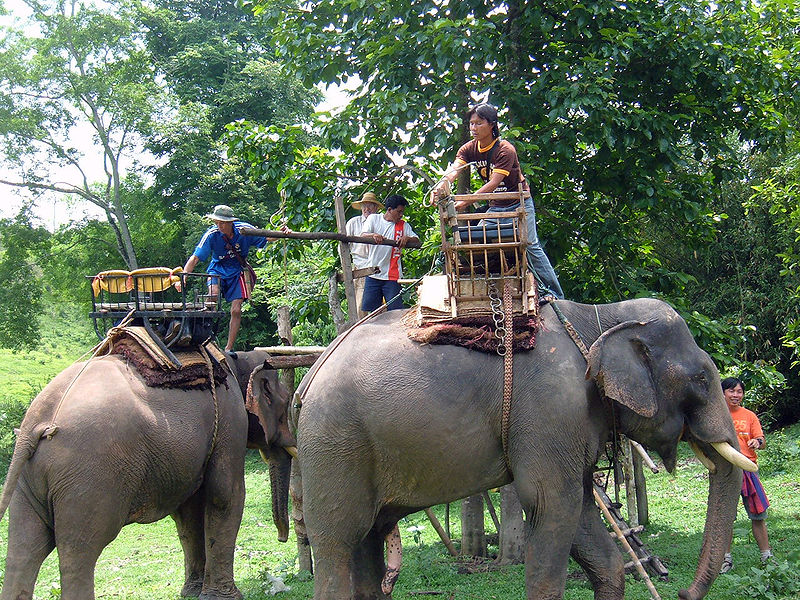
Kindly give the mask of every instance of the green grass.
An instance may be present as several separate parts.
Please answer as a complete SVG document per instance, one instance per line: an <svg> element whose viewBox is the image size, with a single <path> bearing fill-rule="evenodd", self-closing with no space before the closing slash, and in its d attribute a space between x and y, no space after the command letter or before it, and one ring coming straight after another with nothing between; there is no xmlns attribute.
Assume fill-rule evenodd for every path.
<svg viewBox="0 0 800 600"><path fill-rule="evenodd" d="M404 565L394 595L395 600L416 600L422 597L475 600L524 598L524 566L494 568L490 561L469 564L450 558L423 512L402 519L400 526L404 547ZM677 598L677 591L691 582L700 548L706 508L707 474L682 444L677 475L647 473L650 522L640 537L670 570L670 582L654 582L662 598ZM293 531L287 544L278 543L271 517L267 468L253 452L246 462L247 499L235 557L235 578L247 600L264 600L275 597L290 600L308 599L313 596L313 583L307 574L297 574L296 543ZM101 556L95 573L98 599L122 598L128 600L177 600L183 581L182 555L172 519L165 519L155 524L127 526ZM800 424L768 435L768 446L759 454L763 481L772 504L768 525L771 542L779 565L788 567L783 574L797 584L800 546ZM45 333L41 347L31 353L16 353L0 350L0 401L0 437L10 444L13 417L51 377L80 356L94 341L79 321L73 321L73 328ZM742 600L745 590L765 581L768 574L761 568L757 546L753 540L748 520L740 504L733 546L735 568L730 574L718 577L709 596L715 600ZM43 563L34 598L49 599L60 597L57 557L55 552ZM571 563L565 598L569 600L591 600L593 592L575 564ZM628 577L626 600L646 600L651 598L644 584ZM292 590L270 597L268 575L284 578ZM4 570L8 519L0 521L0 570ZM456 541L460 536L458 503L451 506L451 532ZM777 600L796 600L799 596L793 592L760 596ZM440 521L444 522L444 507L434 508ZM490 517L486 514L487 533L493 533ZM420 596L420 592L437 592L441 594Z"/></svg>

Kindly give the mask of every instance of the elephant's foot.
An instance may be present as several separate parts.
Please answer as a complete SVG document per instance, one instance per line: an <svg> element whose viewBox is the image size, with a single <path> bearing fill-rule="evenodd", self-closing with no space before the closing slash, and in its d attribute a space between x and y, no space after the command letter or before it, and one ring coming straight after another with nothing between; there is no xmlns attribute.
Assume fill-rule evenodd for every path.
<svg viewBox="0 0 800 600"><path fill-rule="evenodd" d="M233 583L223 589L218 589L214 590L204 589L199 596L199 600L243 600L243 595Z"/></svg>
<svg viewBox="0 0 800 600"><path fill-rule="evenodd" d="M181 597L197 597L201 595L202 589L202 579L192 579L186 581L180 593Z"/></svg>

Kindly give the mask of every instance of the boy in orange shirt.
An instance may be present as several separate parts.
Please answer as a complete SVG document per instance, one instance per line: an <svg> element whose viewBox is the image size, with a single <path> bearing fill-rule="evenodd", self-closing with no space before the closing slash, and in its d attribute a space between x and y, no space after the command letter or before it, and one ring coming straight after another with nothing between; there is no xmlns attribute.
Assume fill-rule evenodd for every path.
<svg viewBox="0 0 800 600"><path fill-rule="evenodd" d="M721 382L723 391L737 434L741 453L757 464L756 449L762 449L765 444L764 434L759 420L756 414L740 405L744 396L744 385L738 378L728 377ZM743 476L742 496L744 507L751 521L753 534L761 552L762 563L767 561L773 556L770 548L765 520L769 503L757 474L744 471ZM725 555L720 573L725 573L731 570L733 565L731 553Z"/></svg>

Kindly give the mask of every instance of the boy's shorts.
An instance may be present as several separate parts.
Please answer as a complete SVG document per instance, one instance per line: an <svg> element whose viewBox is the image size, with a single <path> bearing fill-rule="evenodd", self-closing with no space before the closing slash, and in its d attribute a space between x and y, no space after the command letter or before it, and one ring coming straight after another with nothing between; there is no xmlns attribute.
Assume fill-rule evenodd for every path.
<svg viewBox="0 0 800 600"><path fill-rule="evenodd" d="M220 292L225 300L229 302L238 299L246 300L250 298L250 291L248 287L245 283L244 274L240 273L231 277L227 277L213 276L209 282L209 286L215 284L219 285Z"/></svg>

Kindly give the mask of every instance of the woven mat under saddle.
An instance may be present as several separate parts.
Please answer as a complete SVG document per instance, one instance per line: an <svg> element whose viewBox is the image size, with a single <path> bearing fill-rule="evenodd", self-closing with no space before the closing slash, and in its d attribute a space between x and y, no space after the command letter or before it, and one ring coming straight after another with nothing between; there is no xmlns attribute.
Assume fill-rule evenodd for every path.
<svg viewBox="0 0 800 600"><path fill-rule="evenodd" d="M109 354L118 354L125 357L142 376L148 386L187 389L209 388L209 375L206 360L198 350L174 351L174 355L182 363L180 368L175 367L152 339L144 327L134 326L112 328L107 336L95 349L98 355ZM228 374L228 367L224 353L212 341L203 346L211 356L215 385L218 386L225 382Z"/></svg>
<svg viewBox="0 0 800 600"><path fill-rule="evenodd" d="M498 343L495 333L495 320L489 301L474 301L462 304L459 309L459 317L450 316L449 295L445 276L426 276L419 288L419 304L407 312L402 322L407 327L409 339L419 343L457 345L470 349L492 353L497 351ZM540 327L540 320L538 303L534 295L528 305L528 314L523 314L518 300L513 313L514 333L514 353L534 349L537 331Z"/></svg>

